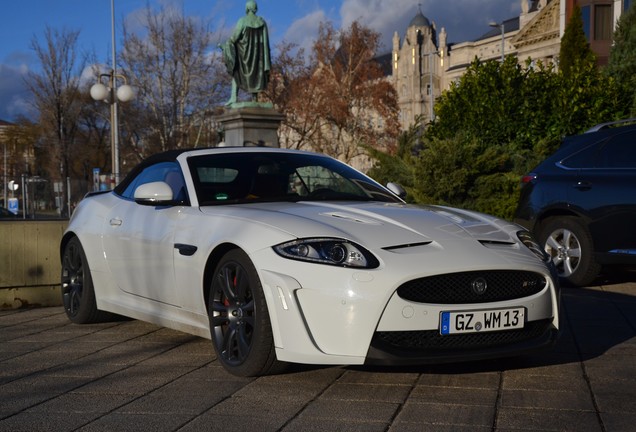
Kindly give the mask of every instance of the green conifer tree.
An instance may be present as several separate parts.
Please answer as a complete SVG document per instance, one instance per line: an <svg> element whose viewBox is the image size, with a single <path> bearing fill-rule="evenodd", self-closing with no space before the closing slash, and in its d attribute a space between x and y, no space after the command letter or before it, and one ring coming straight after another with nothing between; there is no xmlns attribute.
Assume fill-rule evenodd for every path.
<svg viewBox="0 0 636 432"><path fill-rule="evenodd" d="M608 65L606 69L607 74L614 79L621 89L621 93L625 98L625 111L630 112L631 116L636 116L636 8L633 4L628 10L623 13L618 23L613 36L613 44L610 54Z"/></svg>
<svg viewBox="0 0 636 432"><path fill-rule="evenodd" d="M564 34L561 41L559 64L559 69L564 76L568 76L572 74L574 70L579 70L587 65L596 61L596 57L590 47L584 32L581 9L575 5L571 18L566 26Z"/></svg>

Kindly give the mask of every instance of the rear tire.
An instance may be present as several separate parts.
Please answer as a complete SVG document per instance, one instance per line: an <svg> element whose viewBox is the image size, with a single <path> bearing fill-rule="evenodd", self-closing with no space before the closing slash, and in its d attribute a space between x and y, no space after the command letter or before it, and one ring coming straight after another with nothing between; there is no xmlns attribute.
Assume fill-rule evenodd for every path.
<svg viewBox="0 0 636 432"><path fill-rule="evenodd" d="M262 286L254 265L244 251L235 249L226 253L217 265L213 274L209 296L208 309L212 342L219 361L225 369L233 375L245 377L265 375L282 372L285 364L277 361L276 356L270 319Z"/></svg>
<svg viewBox="0 0 636 432"><path fill-rule="evenodd" d="M556 267L560 279L566 283L577 286L585 286L591 284L599 274L601 267L595 260L593 243L590 233L578 218L569 216L550 218L542 225L539 236L539 240L548 254L552 257L552 261Z"/></svg>
<svg viewBox="0 0 636 432"><path fill-rule="evenodd" d="M113 316L110 313L101 311L97 309L96 300L92 278L84 250L78 238L74 236L66 245L62 257L61 286L63 304L67 316L73 323L80 324L84 324L107 321Z"/></svg>

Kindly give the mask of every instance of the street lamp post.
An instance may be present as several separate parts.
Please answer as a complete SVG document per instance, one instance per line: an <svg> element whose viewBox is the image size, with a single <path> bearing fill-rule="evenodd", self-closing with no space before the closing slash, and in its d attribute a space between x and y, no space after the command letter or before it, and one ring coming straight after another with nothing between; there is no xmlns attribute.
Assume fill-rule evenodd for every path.
<svg viewBox="0 0 636 432"><path fill-rule="evenodd" d="M111 140L111 162L113 179L115 185L119 183L120 178L119 161L119 139L118 116L118 101L125 102L132 100L134 97L134 92L131 86L126 83L126 79L123 75L117 74L116 63L116 50L114 8L114 0L111 0L111 34L112 56L112 67L110 73L104 74L100 74L98 82L91 87L90 92L91 97L95 100L101 100L110 104ZM105 86L101 81L103 77L108 77L108 86ZM117 79L124 80L124 85L117 87Z"/></svg>
<svg viewBox="0 0 636 432"><path fill-rule="evenodd" d="M500 28L501 32L501 62L503 63L505 59L505 31L504 22L502 21L501 23L491 22L489 23L489 27Z"/></svg>
<svg viewBox="0 0 636 432"><path fill-rule="evenodd" d="M110 104L111 138L111 161L115 185L119 182L120 173L119 168L119 141L118 124L117 101L126 102L134 99L134 92L131 86L126 83L126 78L122 75L116 73L114 69L109 73L99 75L99 82L93 85L90 90L90 95L94 100L106 102ZM104 76L108 78L108 85L104 85L101 81ZM124 80L124 85L117 87L117 79Z"/></svg>

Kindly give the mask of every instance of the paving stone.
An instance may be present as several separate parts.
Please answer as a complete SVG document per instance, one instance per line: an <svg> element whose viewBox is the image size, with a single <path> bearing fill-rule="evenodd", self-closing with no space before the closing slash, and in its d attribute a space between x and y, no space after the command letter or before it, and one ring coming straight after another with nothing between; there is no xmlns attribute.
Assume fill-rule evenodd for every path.
<svg viewBox="0 0 636 432"><path fill-rule="evenodd" d="M302 419L312 418L317 419L353 421L354 422L370 422L389 423L399 408L401 404L393 403L386 403L363 401L351 401L320 399L312 403L300 413L298 417Z"/></svg>
<svg viewBox="0 0 636 432"><path fill-rule="evenodd" d="M621 431L630 432L635 429L636 421L636 413L624 413L610 412L606 413L601 411L600 416L606 431L617 432L623 432Z"/></svg>
<svg viewBox="0 0 636 432"><path fill-rule="evenodd" d="M449 374L441 373L443 374L423 374L418 381L418 385L445 387L466 388L496 389L499 387L500 377L500 372L481 372L479 373Z"/></svg>
<svg viewBox="0 0 636 432"><path fill-rule="evenodd" d="M552 376L532 375L526 374L522 375L518 374L504 374L502 388L505 390L543 390L547 388L560 390L560 389L582 393L589 393L589 387L581 372L581 376Z"/></svg>
<svg viewBox="0 0 636 432"><path fill-rule="evenodd" d="M600 380L591 379L590 383L593 391L596 402L600 411L606 413L614 412L615 413L627 413L636 414L636 379L633 375L626 379L598 379Z"/></svg>
<svg viewBox="0 0 636 432"><path fill-rule="evenodd" d="M492 428L489 426L462 425L450 424L452 425L444 424L424 424L417 422L412 423L399 421L395 421L389 429L389 432L492 432Z"/></svg>
<svg viewBox="0 0 636 432"><path fill-rule="evenodd" d="M334 420L328 420L316 421L315 419L297 418L283 428L281 432L323 432L327 431L350 432L383 432L387 430L388 425L387 423L379 422L347 421L343 420L338 421Z"/></svg>
<svg viewBox="0 0 636 432"><path fill-rule="evenodd" d="M441 403L416 403L408 401L394 421L397 423L416 423L424 425L431 425L448 427L452 426L491 427L494 421L495 415L495 409L494 405L490 406L478 405L468 405Z"/></svg>
<svg viewBox="0 0 636 432"><path fill-rule="evenodd" d="M19 432L49 432L53 431L58 432L68 432L76 430L80 427L89 423L102 414L95 413L74 413L72 416L67 413L48 413L45 415L35 412L22 412L10 418L0 421L0 430L4 431Z"/></svg>
<svg viewBox="0 0 636 432"><path fill-rule="evenodd" d="M339 379L340 382L345 383L358 383L381 384L394 384L413 385L417 380L419 376L419 373L411 373L407 372L403 373L399 373L391 372L391 368L384 369L380 372L372 368L367 369L362 368L347 370Z"/></svg>
<svg viewBox="0 0 636 432"><path fill-rule="evenodd" d="M69 392L61 395L27 409L28 412L50 415L52 413L65 413L68 415L75 415L78 413L97 413L104 414L109 412L132 401L137 396L126 395L73 393Z"/></svg>
<svg viewBox="0 0 636 432"><path fill-rule="evenodd" d="M80 432L110 432L114 431L121 432L164 432L174 431L192 420L192 416L171 413L169 414L159 414L155 413L143 414L134 414L110 413L77 430Z"/></svg>
<svg viewBox="0 0 636 432"><path fill-rule="evenodd" d="M498 393L496 389L476 388L444 387L417 386L409 396L409 401L415 402L439 404L464 405L486 405L495 406Z"/></svg>
<svg viewBox="0 0 636 432"><path fill-rule="evenodd" d="M266 416L254 416L248 412L241 416L206 413L194 419L178 429L178 432L202 432L200 431L213 432L243 431L266 432L277 432L284 426L287 421L285 418Z"/></svg>
<svg viewBox="0 0 636 432"><path fill-rule="evenodd" d="M592 411L570 410L557 410L541 408L502 408L498 411L497 422L497 431L518 430L541 431L561 431L584 432L601 432L602 430L596 412Z"/></svg>
<svg viewBox="0 0 636 432"><path fill-rule="evenodd" d="M525 390L505 390L502 392L500 406L507 408L526 408L571 410L588 411L594 411L594 406L592 396L587 392L562 391L544 390Z"/></svg>

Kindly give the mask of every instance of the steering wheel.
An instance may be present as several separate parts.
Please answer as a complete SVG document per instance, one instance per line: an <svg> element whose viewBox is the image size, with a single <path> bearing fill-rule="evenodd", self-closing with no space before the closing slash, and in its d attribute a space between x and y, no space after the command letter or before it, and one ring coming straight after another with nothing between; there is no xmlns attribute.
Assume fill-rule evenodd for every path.
<svg viewBox="0 0 636 432"><path fill-rule="evenodd" d="M326 198L330 196L337 195L337 192L331 189L327 188L319 188L314 190L307 196L310 198L317 198L322 197Z"/></svg>

